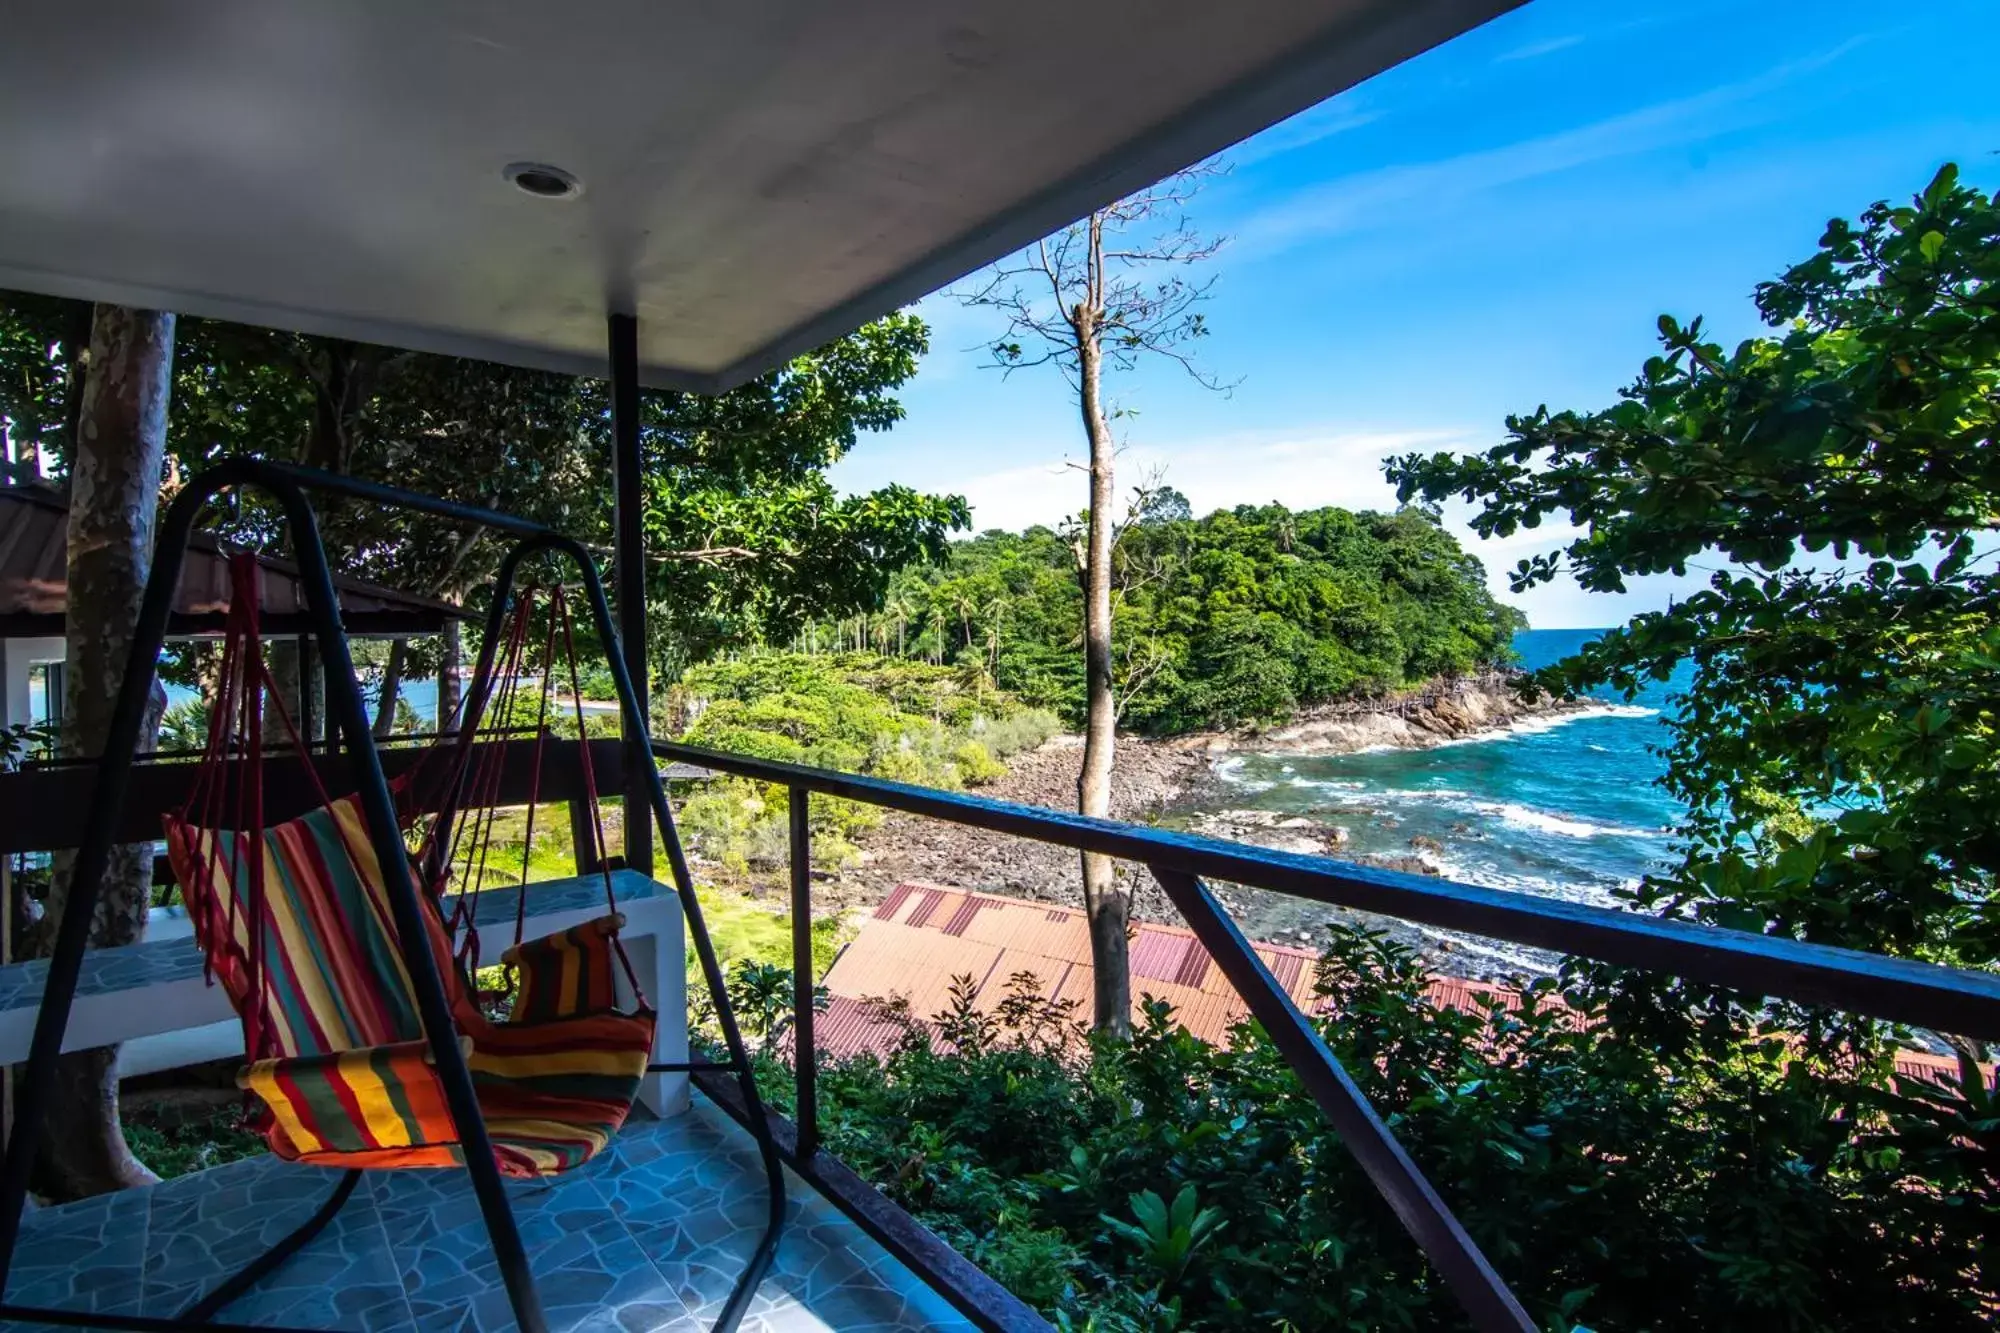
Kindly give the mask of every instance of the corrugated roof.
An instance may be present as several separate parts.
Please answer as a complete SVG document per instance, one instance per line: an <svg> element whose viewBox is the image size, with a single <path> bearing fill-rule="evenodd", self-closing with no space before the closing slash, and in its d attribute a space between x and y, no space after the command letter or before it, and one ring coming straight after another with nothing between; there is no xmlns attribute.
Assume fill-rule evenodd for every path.
<svg viewBox="0 0 2000 1333"><path fill-rule="evenodd" d="M882 1019L869 1001L904 998L910 1018L926 1023L950 1005L950 987L960 975L973 978L977 1007L987 1012L1004 999L1016 974L1032 973L1043 996L1076 1003L1079 1016L1089 1016L1094 978L1086 916L1040 903L920 884L903 884L886 897L828 972L829 1009L815 1022L818 1048L835 1056L888 1055L902 1040L903 1028ZM1135 1011L1147 997L1170 1003L1176 1021L1199 1039L1219 1044L1249 1010L1190 929L1143 922L1132 936ZM1252 947L1292 999L1307 1013L1325 1012L1325 1002L1314 992L1315 952L1293 946L1258 942ZM1483 1014L1491 1002L1518 1009L1521 998L1510 987L1442 976L1426 985L1425 999L1436 1008ZM1907 1049L1896 1060L1897 1073L1940 1081L1957 1079L1955 1059ZM1989 1083L1994 1067L1984 1066Z"/></svg>
<svg viewBox="0 0 2000 1333"><path fill-rule="evenodd" d="M903 998L915 1020L928 1020L947 1007L954 978L971 976L979 1008L989 1010L1006 996L1018 974L1035 976L1039 993L1089 1010L1093 980L1087 918L1040 903L919 884L904 884L884 899L826 976L825 986L847 1014L864 1000ZM1135 928L1133 945L1135 1006L1149 996L1172 1004L1177 1020L1205 1041L1221 1041L1248 1010L1190 929L1144 922ZM823 1025L816 1035L822 1049L840 1055L891 1050L900 1034L891 1026L847 1018ZM1313 1005L1313 953L1286 945L1258 944L1256 950L1298 1004Z"/></svg>
<svg viewBox="0 0 2000 1333"><path fill-rule="evenodd" d="M67 497L54 487L33 484L0 487L0 637L57 637L63 635L66 610ZM336 575L342 620L350 635L390 636L436 632L460 610L447 603ZM212 537L196 533L187 554L169 634L178 637L220 633L229 602L229 580L226 557ZM298 567L291 561L259 556L264 588L263 621L272 636L309 632Z"/></svg>

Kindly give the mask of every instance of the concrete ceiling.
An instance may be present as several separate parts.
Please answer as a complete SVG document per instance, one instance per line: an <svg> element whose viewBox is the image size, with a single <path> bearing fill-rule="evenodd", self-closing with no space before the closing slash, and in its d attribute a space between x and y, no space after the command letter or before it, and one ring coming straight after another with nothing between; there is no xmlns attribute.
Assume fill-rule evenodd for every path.
<svg viewBox="0 0 2000 1333"><path fill-rule="evenodd" d="M648 384L725 389L1520 3L1516 0L599 0L202 0L12 0L0 25L0 286L120 302L579 373L602 374L607 310L638 315L642 374ZM502 171L518 161L553 163L582 182L575 198L538 200L514 188Z"/></svg>

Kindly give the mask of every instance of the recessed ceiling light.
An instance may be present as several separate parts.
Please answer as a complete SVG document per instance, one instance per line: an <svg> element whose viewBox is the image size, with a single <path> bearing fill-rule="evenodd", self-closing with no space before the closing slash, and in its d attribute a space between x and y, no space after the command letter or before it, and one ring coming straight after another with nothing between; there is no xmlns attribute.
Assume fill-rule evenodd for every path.
<svg viewBox="0 0 2000 1333"><path fill-rule="evenodd" d="M508 165L502 174L521 191L538 198L551 199L574 198L582 193L582 184L574 175L560 168L545 163L518 162Z"/></svg>

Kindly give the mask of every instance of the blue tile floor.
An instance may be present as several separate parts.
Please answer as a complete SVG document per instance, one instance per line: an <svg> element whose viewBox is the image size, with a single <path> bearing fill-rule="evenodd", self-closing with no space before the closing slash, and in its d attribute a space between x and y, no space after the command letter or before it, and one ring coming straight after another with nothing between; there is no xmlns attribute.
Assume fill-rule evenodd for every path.
<svg viewBox="0 0 2000 1333"><path fill-rule="evenodd" d="M509 1192L552 1329L613 1333L708 1329L762 1232L767 1197L753 1142L735 1123L697 1095L691 1112L662 1122L636 1112L612 1148L579 1170L547 1181L509 1182ZM172 1315L298 1224L330 1193L338 1173L262 1157L212 1169L156 1186L32 1213L26 1218L8 1301L112 1314ZM485 1333L514 1327L467 1177L460 1171L371 1172L327 1232L222 1315L231 1322L347 1330ZM751 1333L895 1333L970 1329L966 1321L802 1181L789 1177L787 1223L776 1259L742 1326Z"/></svg>

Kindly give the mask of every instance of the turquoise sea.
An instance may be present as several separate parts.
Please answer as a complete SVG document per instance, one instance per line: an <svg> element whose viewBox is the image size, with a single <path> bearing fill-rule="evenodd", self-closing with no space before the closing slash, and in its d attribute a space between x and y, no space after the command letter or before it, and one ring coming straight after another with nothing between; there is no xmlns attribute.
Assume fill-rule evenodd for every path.
<svg viewBox="0 0 2000 1333"><path fill-rule="evenodd" d="M1220 787L1203 802L1220 808L1276 810L1344 828L1352 853L1422 857L1448 878L1602 905L1668 855L1680 807L1653 783L1663 766L1650 749L1666 740L1659 718L1685 680L1678 674L1630 701L1608 696L1591 712L1525 723L1515 729L1419 751L1392 750L1326 757L1252 753L1234 756L1219 767ZM1522 666L1539 667L1575 651L1602 630L1542 630L1522 632L1515 644ZM1503 966L1530 961L1516 951L1479 941L1455 940L1456 946Z"/></svg>

